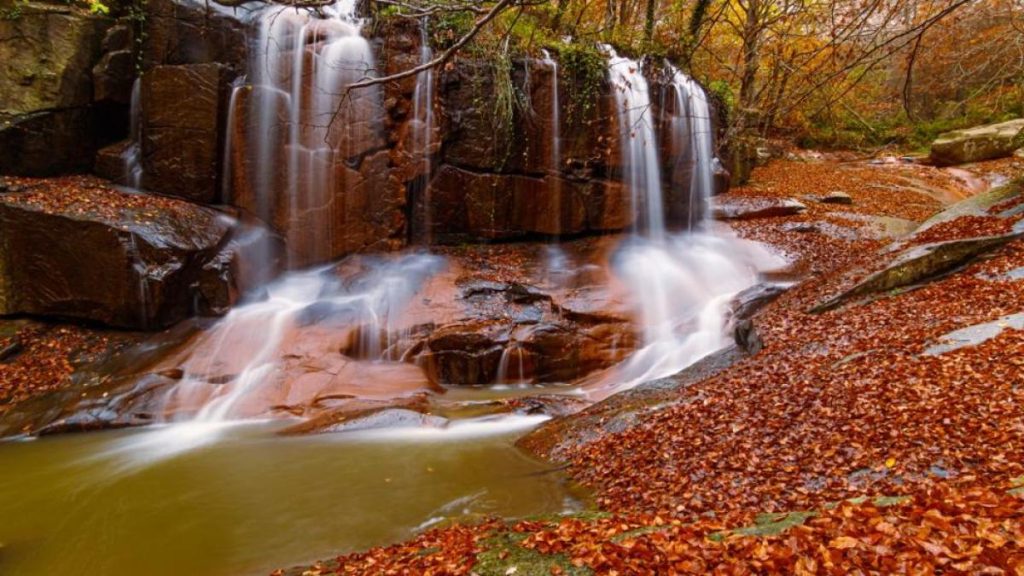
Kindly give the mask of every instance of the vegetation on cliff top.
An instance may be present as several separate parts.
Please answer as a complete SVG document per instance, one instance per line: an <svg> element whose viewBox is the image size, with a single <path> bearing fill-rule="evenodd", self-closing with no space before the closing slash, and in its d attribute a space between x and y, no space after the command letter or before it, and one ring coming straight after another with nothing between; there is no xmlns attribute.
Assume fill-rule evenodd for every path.
<svg viewBox="0 0 1024 576"><path fill-rule="evenodd" d="M541 48L557 48L564 54L596 53L596 44L610 43L624 53L676 60L732 107L729 130L732 135L783 135L809 146L870 148L889 145L912 149L925 147L939 132L1024 115L1024 67L1022 63L1024 12L1017 0L827 1L705 0L608 0L601 2L562 0L544 2L507 0L483 5L501 8L502 13L474 37L472 45L483 54L502 46L518 53L538 54ZM447 48L472 30L484 8L434 0L388 5L385 10L391 16L430 14L434 23L434 38L439 47Z"/></svg>

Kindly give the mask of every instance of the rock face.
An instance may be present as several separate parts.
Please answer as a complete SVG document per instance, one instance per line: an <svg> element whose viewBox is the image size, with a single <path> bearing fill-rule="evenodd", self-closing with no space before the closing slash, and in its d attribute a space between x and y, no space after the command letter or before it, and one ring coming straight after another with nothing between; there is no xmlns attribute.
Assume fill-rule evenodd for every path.
<svg viewBox="0 0 1024 576"><path fill-rule="evenodd" d="M222 7L215 3L196 3L177 0L149 0L146 4L147 19L143 53L143 68L147 69L159 65L219 63L238 73L243 72L247 59L248 44L245 25L234 10Z"/></svg>
<svg viewBox="0 0 1024 576"><path fill-rule="evenodd" d="M0 195L0 314L26 314L76 318L118 327L148 329L162 328L198 312L222 312L231 304L236 292L230 267L232 258L223 253L232 229L231 220L215 211L168 199L139 199L95 184L87 202L63 195L60 189L37 188Z"/></svg>
<svg viewBox="0 0 1024 576"><path fill-rule="evenodd" d="M44 175L89 170L92 165L92 155L101 140L100 112L92 106L93 88L91 70L100 53L101 40L111 21L72 7L48 5L34 2L23 5L19 17L0 21L0 159L0 172L23 175Z"/></svg>
<svg viewBox="0 0 1024 576"><path fill-rule="evenodd" d="M613 120L616 116L610 85L602 86L592 106L574 116L566 113L572 80L558 77L561 114L553 114L555 81L552 68L539 60L516 61L510 77L514 86L523 86L530 110L529 114L516 107L509 119L499 116L492 96L498 83L493 67L482 61L464 60L444 73L440 82L445 144L426 194L429 201L427 219L431 240L440 243L586 234L620 230L630 225L629 199L615 177L619 161L618 128ZM555 134L559 143L559 158L555 158Z"/></svg>
<svg viewBox="0 0 1024 576"><path fill-rule="evenodd" d="M94 101L124 105L130 105L132 86L135 76L136 59L133 50L133 30L127 23L120 23L107 30L101 45L103 55L92 70L94 81Z"/></svg>
<svg viewBox="0 0 1024 576"><path fill-rule="evenodd" d="M582 233L617 231L627 227L631 218L628 198L620 184L606 181L573 181L556 176L534 177L516 174L508 175L473 172L445 164L430 183L430 195L434 241L445 243L478 240L510 239L538 236L577 235Z"/></svg>
<svg viewBox="0 0 1024 576"><path fill-rule="evenodd" d="M1011 156L1018 149L1024 146L1024 118L1011 121L950 132L941 135L931 146L931 160L939 165L953 165Z"/></svg>
<svg viewBox="0 0 1024 576"><path fill-rule="evenodd" d="M225 100L229 77L229 70L223 65L212 63L155 67L144 75L142 83L142 159L145 189L202 203L213 203L218 197L218 159L222 104Z"/></svg>

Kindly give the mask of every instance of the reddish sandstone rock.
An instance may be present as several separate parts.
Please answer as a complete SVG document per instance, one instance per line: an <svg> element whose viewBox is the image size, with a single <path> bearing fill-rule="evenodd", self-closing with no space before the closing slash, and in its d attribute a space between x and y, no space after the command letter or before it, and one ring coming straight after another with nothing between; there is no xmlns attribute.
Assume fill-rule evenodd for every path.
<svg viewBox="0 0 1024 576"><path fill-rule="evenodd" d="M142 162L144 173L143 187L150 190L203 203L212 203L218 198L218 136L221 123L221 104L229 78L228 69L220 64L197 64L176 66L156 66L143 77L141 94L142 108Z"/></svg>
<svg viewBox="0 0 1024 576"><path fill-rule="evenodd" d="M231 258L222 254L233 226L230 219L212 210L175 200L127 194L110 189L97 180L69 179L37 182L24 191L0 195L0 314L27 314L82 319L125 328L156 329L172 324L194 313L225 310L237 295L230 267Z"/></svg>

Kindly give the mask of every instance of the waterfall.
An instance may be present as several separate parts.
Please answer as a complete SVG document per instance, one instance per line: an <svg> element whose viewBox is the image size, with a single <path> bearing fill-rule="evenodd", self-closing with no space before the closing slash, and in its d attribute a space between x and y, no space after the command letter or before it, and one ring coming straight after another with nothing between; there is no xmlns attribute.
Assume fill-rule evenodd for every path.
<svg viewBox="0 0 1024 576"><path fill-rule="evenodd" d="M709 106L702 87L672 67L672 80L677 100L672 121L666 124L672 129L670 159L678 158L680 150L688 150L692 173L689 189L691 222L687 233L672 236L666 232L661 172L649 87L640 62L619 56L607 46L609 75L616 101L622 158L622 182L628 187L633 207L634 231L613 256L612 265L632 300L642 332L642 347L622 363L597 378L597 385L610 389L622 389L676 373L705 356L728 345L729 305L735 294L757 283L759 271L781 266L784 261L756 244L738 239L728 231L715 229L705 206L711 195L714 158Z"/></svg>
<svg viewBox="0 0 1024 576"><path fill-rule="evenodd" d="M551 72L551 101L550 124L551 128L550 139L550 167L549 172L551 180L550 192L556 198L554 204L558 209L559 234L560 232L563 201L562 197L561 164L561 126L559 80L559 68L558 63L547 50L542 50L543 62Z"/></svg>
<svg viewBox="0 0 1024 576"><path fill-rule="evenodd" d="M666 66L670 72L675 101L672 125L674 143L681 139L688 140L688 147L690 154L691 175L688 217L688 228L692 231L709 220L709 206L714 184L713 178L714 166L717 161L713 149L714 130L709 103L705 92L701 86L670 63L666 62Z"/></svg>
<svg viewBox="0 0 1024 576"><path fill-rule="evenodd" d="M237 120L237 108L239 96L244 87L246 77L242 76L237 79L233 84L229 100L227 121L226 124L226 132L222 160L222 180L221 184L222 198L227 199L231 197L233 172L232 155L234 143L234 130Z"/></svg>
<svg viewBox="0 0 1024 576"><path fill-rule="evenodd" d="M283 6L265 8L258 17L258 27L249 67L253 85L249 122L252 160L256 170L252 176L257 215L267 222L275 222L274 215L283 210L290 225L286 226L290 253L303 255L302 261L322 262L334 255L336 213L344 209L344 200L335 197L345 186L344 163L360 152L359 146L375 136L375 122L380 118L380 95L375 86L346 94L345 86L376 74L373 50L361 32L362 23L355 15L355 0L343 0L321 9L327 17L321 18L309 11Z"/></svg>
<svg viewBox="0 0 1024 576"><path fill-rule="evenodd" d="M141 77L136 77L133 83L130 101L130 142L121 155L124 168L124 181L125 185L135 189L141 189L143 170L141 163Z"/></svg>
<svg viewBox="0 0 1024 576"><path fill-rule="evenodd" d="M432 228L430 204L430 185L432 162L432 150L435 123L434 112L435 85L433 68L428 68L417 75L413 101L413 120L414 124L412 148L412 153L419 163L417 170L417 177L422 205L422 224L424 232L422 240L428 246L432 241ZM427 17L420 20L421 41L420 48L420 65L428 64L433 59L434 55L430 45L428 22Z"/></svg>
<svg viewBox="0 0 1024 576"><path fill-rule="evenodd" d="M550 153L551 171L553 175L557 177L561 170L561 140L560 131L561 123L560 114L559 69L558 62L552 58L550 54L547 50L543 50L543 63L548 67L551 72L552 83L551 106L551 115L550 122L552 127L550 136L551 140L550 146L551 150Z"/></svg>
<svg viewBox="0 0 1024 576"><path fill-rule="evenodd" d="M640 62L619 56L611 46L604 46L609 58L609 72L617 109L622 159L623 181L630 191L635 232L655 243L665 240L665 224L660 165L648 82L644 75Z"/></svg>

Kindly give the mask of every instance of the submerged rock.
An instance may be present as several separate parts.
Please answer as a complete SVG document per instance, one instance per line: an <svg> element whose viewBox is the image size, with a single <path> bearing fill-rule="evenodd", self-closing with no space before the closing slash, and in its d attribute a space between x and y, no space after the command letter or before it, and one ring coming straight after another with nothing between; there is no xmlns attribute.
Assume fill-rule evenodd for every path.
<svg viewBox="0 0 1024 576"><path fill-rule="evenodd" d="M938 165L953 165L999 158L1011 156L1018 149L1024 146L1024 119L1018 119L1007 122L980 126L973 128L948 132L940 135L931 145L931 160Z"/></svg>

